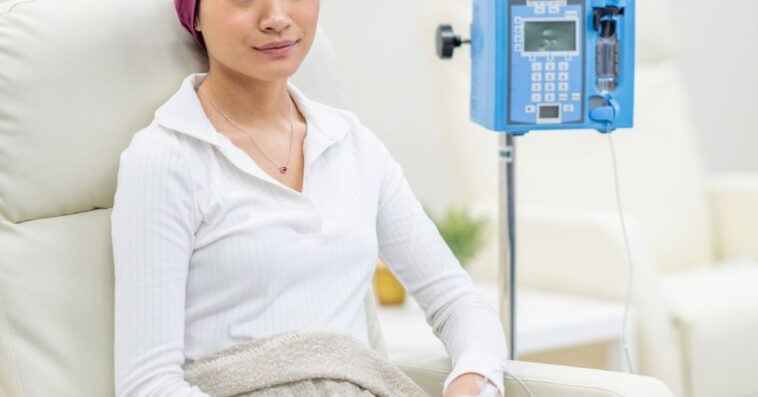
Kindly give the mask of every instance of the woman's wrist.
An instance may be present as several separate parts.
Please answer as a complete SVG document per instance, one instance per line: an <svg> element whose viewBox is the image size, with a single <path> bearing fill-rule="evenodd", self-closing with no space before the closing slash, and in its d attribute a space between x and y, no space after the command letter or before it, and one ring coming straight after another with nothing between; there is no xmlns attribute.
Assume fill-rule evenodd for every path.
<svg viewBox="0 0 758 397"><path fill-rule="evenodd" d="M484 378L484 376L478 373L472 372L467 372L458 376L451 382L444 395L444 397L476 397L480 395L480 391L482 390L481 383ZM488 379L487 383L497 390L497 387L492 381ZM498 390L496 394L497 397L502 397Z"/></svg>

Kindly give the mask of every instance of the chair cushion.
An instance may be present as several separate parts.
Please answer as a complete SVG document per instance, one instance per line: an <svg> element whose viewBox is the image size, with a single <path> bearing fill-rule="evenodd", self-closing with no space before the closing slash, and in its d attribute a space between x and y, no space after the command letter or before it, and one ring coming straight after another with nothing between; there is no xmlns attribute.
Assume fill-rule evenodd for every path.
<svg viewBox="0 0 758 397"><path fill-rule="evenodd" d="M740 262L714 266L702 267L694 270L667 275L661 283L667 302L671 309L683 353L686 383L690 397L742 396L753 395L758 391L758 378L754 375L758 364L758 298L758 263Z"/></svg>
<svg viewBox="0 0 758 397"><path fill-rule="evenodd" d="M0 120L0 217L15 222L68 214L99 208L109 208L112 204L119 153L127 144L133 133L149 123L155 110L189 73L203 69L206 61L178 24L172 4L164 1L62 0L42 0L34 1L12 0L0 6Z"/></svg>
<svg viewBox="0 0 758 397"><path fill-rule="evenodd" d="M0 221L0 330L0 395L8 397L65 396L107 396L113 394L113 302L110 236L110 208L66 216L30 221L18 224Z"/></svg>

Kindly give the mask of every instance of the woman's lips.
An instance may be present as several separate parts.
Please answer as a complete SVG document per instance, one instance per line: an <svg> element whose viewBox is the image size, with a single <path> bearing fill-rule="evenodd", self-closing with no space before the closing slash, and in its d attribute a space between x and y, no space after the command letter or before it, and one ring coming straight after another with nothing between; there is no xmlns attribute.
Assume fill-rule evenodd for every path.
<svg viewBox="0 0 758 397"><path fill-rule="evenodd" d="M255 48L255 49L264 53L268 55L280 56L289 54L294 46L299 42L299 41L300 40L296 41L290 45L282 47L262 49L253 47Z"/></svg>

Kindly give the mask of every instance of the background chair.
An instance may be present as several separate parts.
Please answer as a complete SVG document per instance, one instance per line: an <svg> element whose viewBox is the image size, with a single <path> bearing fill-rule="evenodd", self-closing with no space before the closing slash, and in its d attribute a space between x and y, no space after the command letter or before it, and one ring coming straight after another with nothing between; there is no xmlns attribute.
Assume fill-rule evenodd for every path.
<svg viewBox="0 0 758 397"><path fill-rule="evenodd" d="M623 200L635 267L633 297L640 373L662 379L677 395L694 397L758 395L758 378L750 375L758 370L758 264L758 175L720 175L710 177L705 173L700 144L692 124L686 96L697 87L684 86L682 68L674 57L676 32L672 32L667 1L637 1L637 35L635 129L614 132ZM620 301L627 299L627 263L616 204L611 153L607 136L591 131L533 132L516 139L518 254L518 282L529 286ZM468 121L462 100L469 91L469 57L465 57L443 67L430 66L430 79L439 83L433 97L439 101L441 124L468 137L480 131ZM470 3L452 0L444 1L445 7L431 7L427 32L438 21L451 22L459 32L470 23ZM569 363L580 360L580 356L569 357L545 357L549 363ZM713 101L729 100L714 93ZM472 157L459 160L471 163L479 160ZM489 276L496 277L494 262Z"/></svg>
<svg viewBox="0 0 758 397"><path fill-rule="evenodd" d="M110 210L115 189L119 155L133 134L152 120L152 112L172 94L186 75L208 66L192 40L178 25L171 1L137 0L126 2L111 0L8 0L0 4L0 395L7 397L104 396L113 395L113 280L110 229ZM618 373L512 361L510 370L525 380L537 395L581 396L671 396L670 391L657 379ZM316 44L295 80L313 99L339 103L339 93L329 40L320 31ZM443 379L450 370L449 358L396 355L389 358L434 396L440 394ZM371 290L366 298L372 347L383 353L381 331L375 315ZM510 378L507 383L509 396L524 395Z"/></svg>

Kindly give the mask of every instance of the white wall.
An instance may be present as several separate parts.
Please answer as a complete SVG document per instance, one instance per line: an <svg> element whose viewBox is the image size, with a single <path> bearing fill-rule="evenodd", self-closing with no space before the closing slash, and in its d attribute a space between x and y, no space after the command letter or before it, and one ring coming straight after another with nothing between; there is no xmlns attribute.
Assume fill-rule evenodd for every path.
<svg viewBox="0 0 758 397"><path fill-rule="evenodd" d="M421 32L417 23L425 1L389 0L322 0L321 22L335 46L339 68L345 83L344 88L347 106L386 143L392 153L401 164L419 197L433 208L440 208L446 204L453 191L453 183L446 175L454 171L443 144L442 130L430 116L434 112L426 98L428 87L422 77L424 69L419 66L424 56L418 52L426 50L433 55L433 32Z"/></svg>
<svg viewBox="0 0 758 397"><path fill-rule="evenodd" d="M754 117L758 114L758 26L755 19L758 15L758 3L754 0L738 0L726 2L698 0L671 0L674 19L672 23L679 43L677 55L683 67L683 75L690 88L690 101L696 126L705 146L704 150L708 169L712 171L758 171L758 126Z"/></svg>

